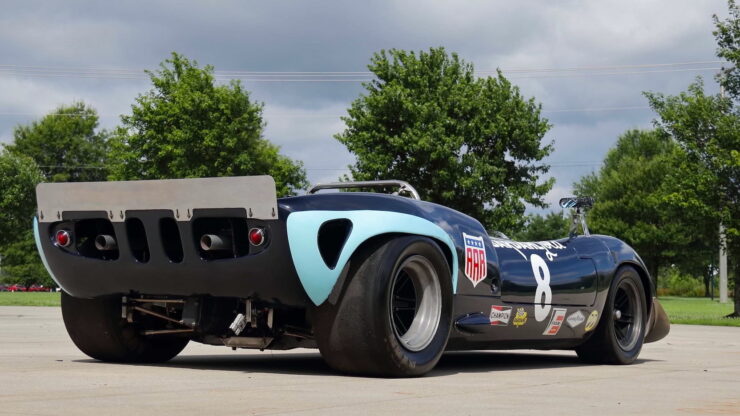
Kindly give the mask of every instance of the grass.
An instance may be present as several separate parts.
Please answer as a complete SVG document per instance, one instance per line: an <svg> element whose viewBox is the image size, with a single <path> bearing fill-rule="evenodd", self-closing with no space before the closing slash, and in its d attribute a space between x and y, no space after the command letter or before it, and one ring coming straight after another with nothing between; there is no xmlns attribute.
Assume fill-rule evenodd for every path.
<svg viewBox="0 0 740 416"><path fill-rule="evenodd" d="M735 326L740 327L740 318L723 318L727 315L733 312L734 307L731 299L725 304L721 304L716 300L713 301L707 298L673 297L666 296L658 298L667 313L672 324L710 325L719 326Z"/></svg>
<svg viewBox="0 0 740 416"><path fill-rule="evenodd" d="M0 292L0 306L60 306L60 301L61 297L59 292Z"/></svg>
<svg viewBox="0 0 740 416"><path fill-rule="evenodd" d="M705 298L673 297L665 296L658 298L669 316L671 323L676 324L710 325L721 326L735 326L740 327L740 318L723 318L734 310L731 301L725 304ZM48 292L32 292L28 293L20 292L13 293L9 292L0 292L0 306L60 306L60 293Z"/></svg>

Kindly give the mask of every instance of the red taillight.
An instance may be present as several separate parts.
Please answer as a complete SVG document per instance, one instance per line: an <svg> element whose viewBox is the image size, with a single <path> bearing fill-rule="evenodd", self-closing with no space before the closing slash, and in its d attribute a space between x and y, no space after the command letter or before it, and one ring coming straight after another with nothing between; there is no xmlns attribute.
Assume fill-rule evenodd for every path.
<svg viewBox="0 0 740 416"><path fill-rule="evenodd" d="M263 229L259 228L252 228L249 232L249 240L251 244L255 246L259 246L263 244L265 240L265 232Z"/></svg>
<svg viewBox="0 0 740 416"><path fill-rule="evenodd" d="M71 241L71 236L69 232L65 230L60 230L56 232L55 236L55 240L56 244L62 247L66 247L70 245Z"/></svg>

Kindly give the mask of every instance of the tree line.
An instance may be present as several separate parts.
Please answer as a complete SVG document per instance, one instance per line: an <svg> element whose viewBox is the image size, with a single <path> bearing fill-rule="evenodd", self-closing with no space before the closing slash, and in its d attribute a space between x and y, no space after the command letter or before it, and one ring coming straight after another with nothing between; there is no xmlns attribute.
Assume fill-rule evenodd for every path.
<svg viewBox="0 0 740 416"><path fill-rule="evenodd" d="M417 52L392 49L373 54L368 69L375 75L341 118L347 127L335 136L356 158L344 180L403 179L415 184L424 199L455 208L481 221L489 229L530 241L564 237L569 221L556 211L544 216L524 216L527 206L547 208L544 197L552 188L554 180L546 178L549 167L543 160L552 152L552 144L542 141L551 126L534 97L526 97L500 73L483 78L475 76L473 65L441 47ZM0 153L0 250L5 280L50 282L36 254L30 224L36 208L32 188L41 181L81 181L149 179L269 174L275 178L279 195L294 195L308 186L303 163L286 157L264 135L263 104L254 100L240 82L216 83L211 66L202 67L175 52L154 71L148 71L152 88L138 96L119 125L111 130L99 129L97 111L82 102L63 106L39 120L15 128L12 141ZM724 223L735 280L738 275L739 230L740 88L740 13L733 0L729 0L730 18L716 21L717 56L735 65L717 78L729 97L707 94L701 78L676 97L653 92L644 93L656 115L654 129L626 131L608 153L600 169L574 183L576 194L594 196L597 201L589 216L592 232L614 235L628 242L642 255L652 274L658 277L666 267L678 268L702 279L711 276L717 252L719 223ZM735 284L736 311L740 297Z"/></svg>

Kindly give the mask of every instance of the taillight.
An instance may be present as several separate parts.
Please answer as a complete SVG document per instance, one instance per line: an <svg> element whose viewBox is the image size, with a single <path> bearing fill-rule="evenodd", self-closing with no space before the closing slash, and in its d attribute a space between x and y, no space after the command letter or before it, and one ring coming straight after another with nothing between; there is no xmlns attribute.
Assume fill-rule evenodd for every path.
<svg viewBox="0 0 740 416"><path fill-rule="evenodd" d="M266 237L264 229L258 228L251 228L248 235L250 243L255 246L261 246L265 241Z"/></svg>
<svg viewBox="0 0 740 416"><path fill-rule="evenodd" d="M55 235L55 243L59 246L64 247L68 247L71 243L72 239L70 233L66 230L58 230Z"/></svg>

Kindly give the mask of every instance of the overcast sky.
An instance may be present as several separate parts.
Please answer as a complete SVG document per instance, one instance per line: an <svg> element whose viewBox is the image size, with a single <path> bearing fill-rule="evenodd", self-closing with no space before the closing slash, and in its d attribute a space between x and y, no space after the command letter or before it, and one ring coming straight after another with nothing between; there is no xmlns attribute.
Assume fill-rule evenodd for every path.
<svg viewBox="0 0 740 416"><path fill-rule="evenodd" d="M279 145L287 156L304 161L311 183L335 180L354 159L332 136L344 128L339 117L362 91L358 76L327 76L326 72L364 72L372 53L384 48L423 49L439 46L457 52L483 74L500 67L526 95L535 97L554 126L544 139L554 142L555 152L547 159L557 183L546 199L551 203L570 193L573 181L596 168L619 134L630 128L649 128L654 117L641 93L646 90L677 94L699 75L704 76L709 92L717 91L713 76L720 64L716 62L711 14L727 15L724 0L606 1L297 1L132 1L120 2L4 0L0 17L0 142L11 141L13 126L36 118L60 105L83 99L99 111L103 128L117 125L120 114L128 112L135 97L150 87L139 71L154 68L174 50L220 71L271 72L265 75L250 75L244 82L255 99L265 103L266 138ZM282 77L275 72L323 72Z"/></svg>

